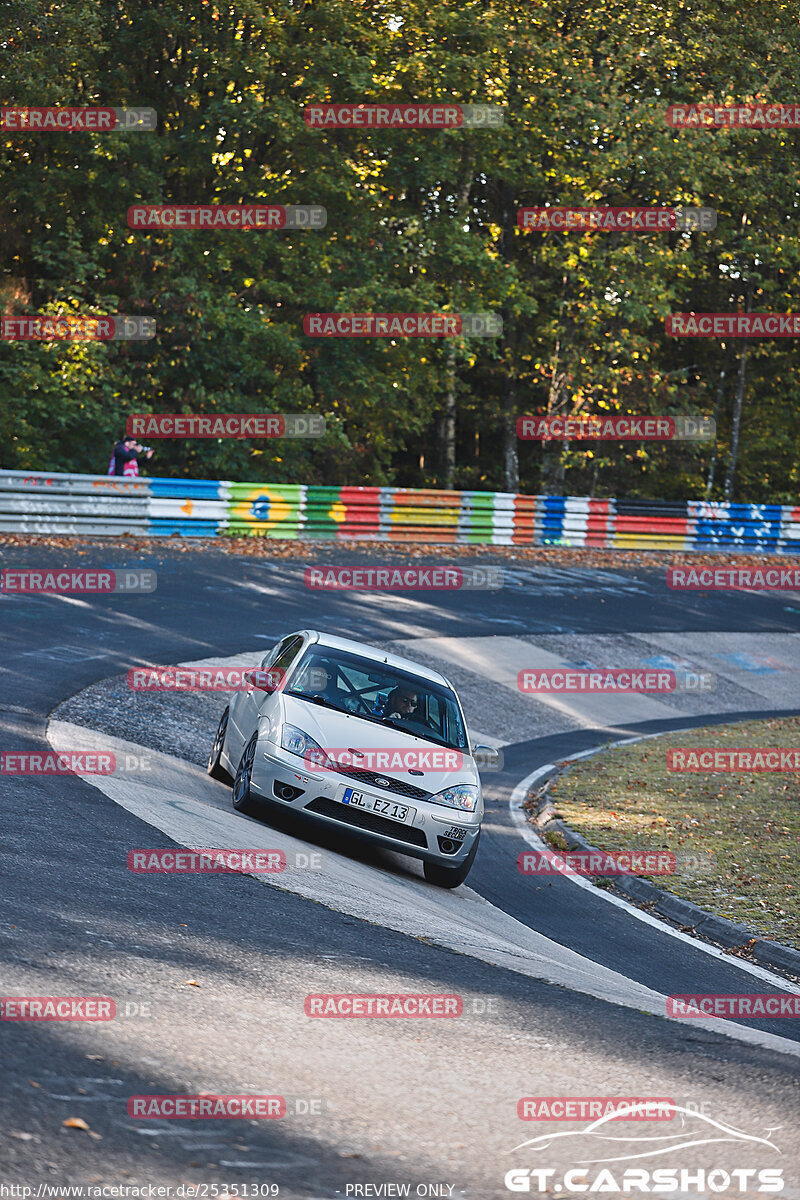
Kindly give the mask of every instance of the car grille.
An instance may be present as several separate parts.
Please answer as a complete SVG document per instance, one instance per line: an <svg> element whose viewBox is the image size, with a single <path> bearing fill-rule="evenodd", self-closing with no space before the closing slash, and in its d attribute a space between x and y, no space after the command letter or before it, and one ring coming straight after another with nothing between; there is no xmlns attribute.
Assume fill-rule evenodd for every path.
<svg viewBox="0 0 800 1200"><path fill-rule="evenodd" d="M318 797L305 806L304 811L315 813L392 838L396 840L427 848L427 841L424 831L385 818L373 813L351 808L325 797Z"/></svg>
<svg viewBox="0 0 800 1200"><path fill-rule="evenodd" d="M432 793L426 790L402 780L396 779L384 774L353 766L344 766L337 763L335 768L338 773L353 779L367 786L379 787L410 799L423 800L430 799ZM379 779L387 781L384 785L376 783Z"/></svg>

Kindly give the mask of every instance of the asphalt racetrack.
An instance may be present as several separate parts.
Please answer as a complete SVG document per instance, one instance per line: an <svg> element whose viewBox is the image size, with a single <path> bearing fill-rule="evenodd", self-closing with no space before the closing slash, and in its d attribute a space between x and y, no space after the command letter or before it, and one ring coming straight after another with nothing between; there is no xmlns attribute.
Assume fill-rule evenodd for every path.
<svg viewBox="0 0 800 1200"><path fill-rule="evenodd" d="M357 554L309 548L305 562L186 551L169 545L144 552L121 548L3 548L3 567L156 567L159 587L149 595L1 596L0 713L6 750L111 748L132 767L118 778L2 776L2 995L112 996L118 1016L111 1022L2 1022L1 1180L20 1186L165 1185L176 1195L319 1197L422 1195L487 1198L509 1196L534 1168L552 1174L526 1178L530 1191L581 1195L601 1170L745 1171L727 1195L766 1193L758 1171L783 1170L783 1196L800 1198L800 1025L796 1019L670 1021L664 1014L669 994L795 993L799 985L672 929L586 883L520 874L516 856L533 844L519 809L531 777L544 765L610 740L731 719L797 711L800 598L790 593L683 593L667 590L663 567L605 569L538 565L505 559L502 591L377 593L307 591L303 565L359 561ZM444 671L458 689L473 734L503 749L503 769L482 775L488 811L478 857L466 885L449 893L425 883L418 863L280 818L269 824L233 812L228 788L205 777L204 765L224 696L129 693L124 672L140 665L228 661L254 664L286 631L313 627L389 648ZM524 697L515 686L519 668L568 663L631 666L671 661L714 675L714 690L642 697ZM172 846L283 847L291 867L281 876L135 875L126 868L129 849ZM668 1097L686 1112L668 1122L626 1123L623 1143L584 1133L588 1120L555 1123L520 1119L522 1097ZM431 993L461 996L464 1010L458 1019L311 1019L304 1013L305 996L320 993ZM287 1114L279 1120L142 1120L128 1116L128 1097L155 1094L282 1095ZM675 1136L670 1153L642 1144L630 1139ZM680 1179L670 1195L698 1195L698 1186ZM520 1146L554 1131L569 1137Z"/></svg>

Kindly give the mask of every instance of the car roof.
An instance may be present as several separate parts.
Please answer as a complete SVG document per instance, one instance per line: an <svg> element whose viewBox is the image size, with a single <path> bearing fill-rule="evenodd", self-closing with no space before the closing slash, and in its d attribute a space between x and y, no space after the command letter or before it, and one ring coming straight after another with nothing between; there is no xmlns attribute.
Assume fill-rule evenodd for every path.
<svg viewBox="0 0 800 1200"><path fill-rule="evenodd" d="M419 677L445 685L452 690L452 685L444 675L428 668L413 660L399 656L373 645L313 630L298 631L321 647L327 647L364 655L401 670L410 671Z"/></svg>

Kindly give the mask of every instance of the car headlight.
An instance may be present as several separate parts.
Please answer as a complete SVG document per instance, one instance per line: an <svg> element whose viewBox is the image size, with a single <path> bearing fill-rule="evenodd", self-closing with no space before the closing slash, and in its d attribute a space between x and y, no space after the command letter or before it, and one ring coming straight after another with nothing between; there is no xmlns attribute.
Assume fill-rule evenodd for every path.
<svg viewBox="0 0 800 1200"><path fill-rule="evenodd" d="M478 805L479 792L477 786L473 785L462 784L447 788L431 797L431 802L443 805L464 811L475 812Z"/></svg>
<svg viewBox="0 0 800 1200"><path fill-rule="evenodd" d="M281 733L281 748L300 757L313 759L322 765L326 760L326 756L319 744L301 729L289 723L284 723Z"/></svg>

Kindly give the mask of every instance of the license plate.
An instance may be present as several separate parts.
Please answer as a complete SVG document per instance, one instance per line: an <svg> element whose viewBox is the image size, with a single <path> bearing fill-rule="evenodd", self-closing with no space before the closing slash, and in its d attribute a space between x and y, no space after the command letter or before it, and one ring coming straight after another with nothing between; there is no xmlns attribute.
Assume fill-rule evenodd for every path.
<svg viewBox="0 0 800 1200"><path fill-rule="evenodd" d="M417 810L407 806L360 792L354 791L351 787L346 787L342 796L342 802L352 807L371 812L402 823L412 823Z"/></svg>
<svg viewBox="0 0 800 1200"><path fill-rule="evenodd" d="M456 826L446 829L442 836L454 841L460 842L464 840L466 831L463 827L455 827Z"/></svg>

